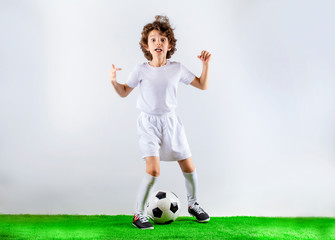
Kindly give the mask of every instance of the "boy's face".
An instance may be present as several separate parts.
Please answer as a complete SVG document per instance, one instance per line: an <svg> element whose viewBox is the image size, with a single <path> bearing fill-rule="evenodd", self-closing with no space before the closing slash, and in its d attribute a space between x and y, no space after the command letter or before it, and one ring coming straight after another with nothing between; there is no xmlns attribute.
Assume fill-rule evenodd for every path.
<svg viewBox="0 0 335 240"><path fill-rule="evenodd" d="M153 58L158 57L165 56L166 58L167 53L171 48L171 46L169 44L167 36L161 35L161 32L157 30L153 30L149 33L148 38L148 45L147 50L152 54Z"/></svg>

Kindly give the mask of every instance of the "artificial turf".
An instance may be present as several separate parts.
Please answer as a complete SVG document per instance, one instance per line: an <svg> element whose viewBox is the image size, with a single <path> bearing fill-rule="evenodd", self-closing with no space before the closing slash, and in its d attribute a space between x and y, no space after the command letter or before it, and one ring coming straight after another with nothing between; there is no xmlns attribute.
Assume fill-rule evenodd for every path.
<svg viewBox="0 0 335 240"><path fill-rule="evenodd" d="M154 225L155 230L139 230L132 226L132 216L126 215L109 216L105 215L96 215L92 216L80 215L0 215L0 239L8 240L29 239L38 240L61 239L88 239L92 240L113 239L214 239L288 239L292 240L297 239L335 239L335 218L296 218L252 217L212 217L209 223L199 223L190 217L179 217L174 223L167 225Z"/></svg>

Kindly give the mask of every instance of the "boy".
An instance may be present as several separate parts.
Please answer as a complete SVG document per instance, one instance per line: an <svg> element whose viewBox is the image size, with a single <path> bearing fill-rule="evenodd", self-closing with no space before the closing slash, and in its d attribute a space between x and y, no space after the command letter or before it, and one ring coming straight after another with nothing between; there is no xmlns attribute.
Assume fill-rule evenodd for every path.
<svg viewBox="0 0 335 240"><path fill-rule="evenodd" d="M211 219L206 212L201 208L197 202L197 174L191 156L192 155L188 144L181 118L176 114L175 109L177 106L177 90L179 82L204 90L208 88L209 72L209 62L211 58L211 54L206 51L202 51L198 57L203 63L202 75L198 78L180 63L168 60L176 50L176 41L174 34L167 17L161 16L156 16L156 20L144 26L140 45L145 57L150 61L139 65L133 70L125 84L121 84L116 81L116 71L122 70L112 65L110 77L111 82L116 92L122 97L127 97L135 87L139 85L139 93L137 102L137 106L141 111L140 115L137 120L139 143L142 155L146 162L146 173L140 185L138 194L136 211L133 220L133 225L140 229L153 229L152 224L148 220L147 216L144 210L146 202L160 173L160 161L178 161L184 176L187 193L188 205L188 211L191 215L195 216L198 222L207 222Z"/></svg>

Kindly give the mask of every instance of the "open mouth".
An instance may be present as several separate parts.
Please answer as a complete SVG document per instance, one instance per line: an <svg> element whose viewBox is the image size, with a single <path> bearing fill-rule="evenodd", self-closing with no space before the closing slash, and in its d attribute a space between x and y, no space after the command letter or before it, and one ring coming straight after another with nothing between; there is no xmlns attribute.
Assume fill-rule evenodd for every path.
<svg viewBox="0 0 335 240"><path fill-rule="evenodd" d="M158 48L156 48L155 51L158 52L162 52L162 49Z"/></svg>

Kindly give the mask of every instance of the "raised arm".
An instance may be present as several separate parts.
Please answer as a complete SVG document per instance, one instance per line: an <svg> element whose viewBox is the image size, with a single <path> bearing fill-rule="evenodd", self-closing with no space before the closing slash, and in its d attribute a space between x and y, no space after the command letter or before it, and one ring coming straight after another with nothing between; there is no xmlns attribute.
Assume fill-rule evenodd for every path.
<svg viewBox="0 0 335 240"><path fill-rule="evenodd" d="M121 68L115 68L114 64L112 64L112 70L110 72L110 79L111 83L113 86L118 95L123 98L128 96L133 89L126 84L121 84L116 81L116 71L119 71L123 69Z"/></svg>
<svg viewBox="0 0 335 240"><path fill-rule="evenodd" d="M202 51L200 56L196 56L202 61L203 64L202 71L200 78L196 77L195 78L191 83L191 85L202 90L204 90L208 88L209 78L209 62L211 58L211 54L210 53L206 51Z"/></svg>

